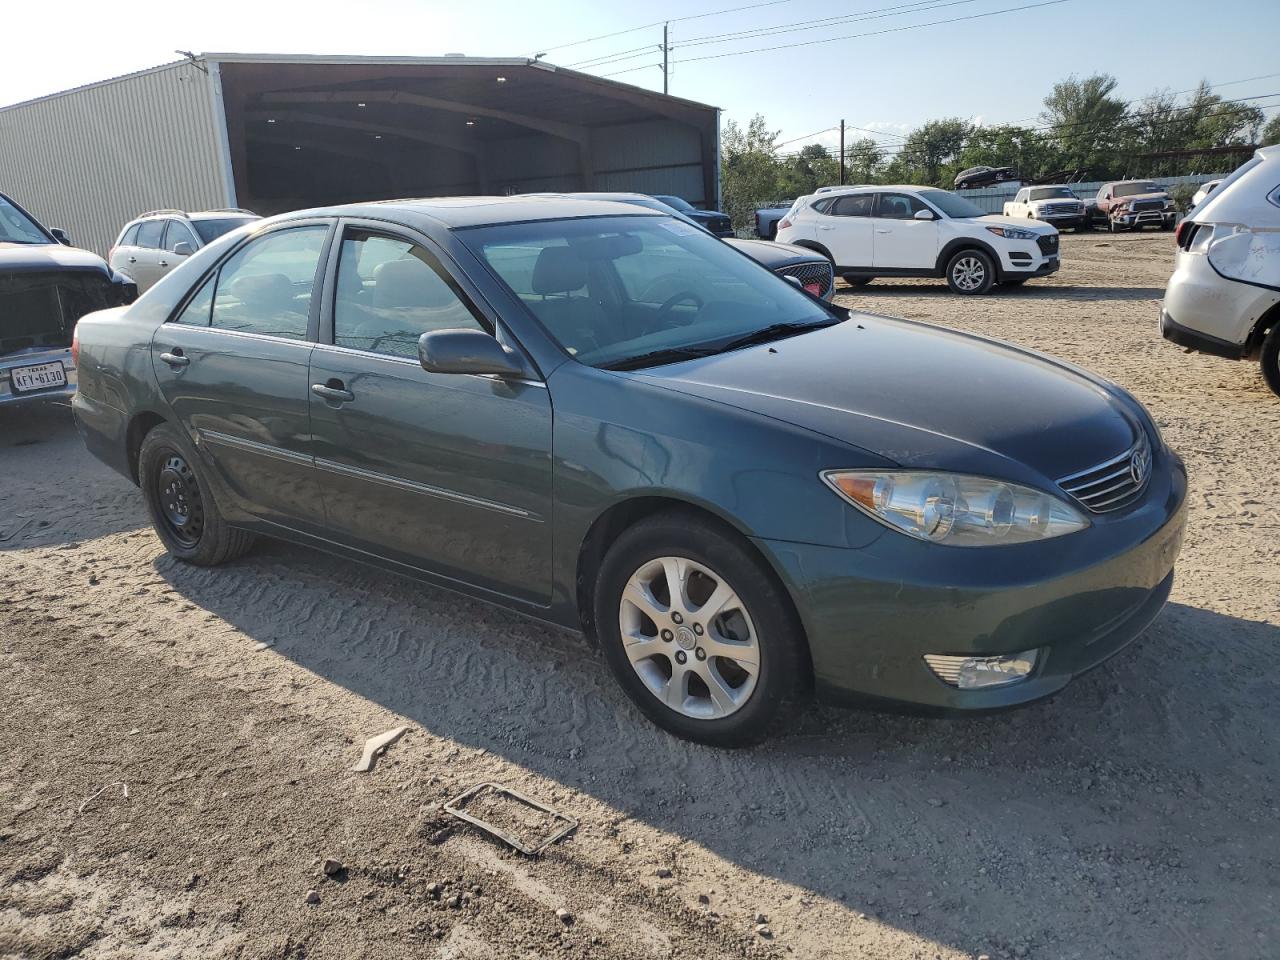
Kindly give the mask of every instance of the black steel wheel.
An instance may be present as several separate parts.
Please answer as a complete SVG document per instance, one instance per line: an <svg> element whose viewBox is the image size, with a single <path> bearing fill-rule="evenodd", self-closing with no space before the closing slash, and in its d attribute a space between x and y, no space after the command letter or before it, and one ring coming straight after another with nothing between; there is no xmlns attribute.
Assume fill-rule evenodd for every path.
<svg viewBox="0 0 1280 960"><path fill-rule="evenodd" d="M193 470L181 454L173 452L164 462L159 472L155 475L156 493L161 509L161 516L172 537L185 548L194 549L198 546L204 530L205 513L202 494Z"/></svg>

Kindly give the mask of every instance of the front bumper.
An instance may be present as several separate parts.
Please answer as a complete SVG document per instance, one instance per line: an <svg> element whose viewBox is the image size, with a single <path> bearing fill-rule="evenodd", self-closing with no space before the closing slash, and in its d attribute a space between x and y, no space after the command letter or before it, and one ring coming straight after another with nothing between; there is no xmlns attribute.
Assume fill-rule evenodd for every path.
<svg viewBox="0 0 1280 960"><path fill-rule="evenodd" d="M1120 651L1152 622L1168 597L1186 520L1186 474L1180 460L1166 448L1157 457L1158 466L1139 505L1116 514L1091 515L1092 529L1044 543L992 548L950 548L924 544L888 530L873 543L859 550L757 540L788 586L806 629L818 696L831 701L886 701L943 711L982 711L1018 705L1054 694L1076 677ZM962 690L942 682L923 661L924 654L991 656L1034 649L1042 653L1028 679L995 689Z"/></svg>
<svg viewBox="0 0 1280 960"><path fill-rule="evenodd" d="M0 407L74 396L77 382L76 369L72 361L70 348L42 349L31 352L10 354L0 358ZM66 381L64 385L20 392L14 389L12 381L12 371L17 368L39 365L58 362L62 365Z"/></svg>
<svg viewBox="0 0 1280 960"><path fill-rule="evenodd" d="M1112 215L1111 220L1118 225L1129 227L1152 225L1159 225L1171 228L1176 223L1177 212L1172 210L1166 211L1153 210L1151 211L1132 212Z"/></svg>

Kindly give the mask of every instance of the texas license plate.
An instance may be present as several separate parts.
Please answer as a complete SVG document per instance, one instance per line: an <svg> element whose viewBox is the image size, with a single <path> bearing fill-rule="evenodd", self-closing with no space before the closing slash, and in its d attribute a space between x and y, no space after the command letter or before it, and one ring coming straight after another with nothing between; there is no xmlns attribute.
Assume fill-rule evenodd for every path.
<svg viewBox="0 0 1280 960"><path fill-rule="evenodd" d="M15 368L11 370L11 384L13 392L19 393L65 385L67 380L63 363L55 361L43 364Z"/></svg>

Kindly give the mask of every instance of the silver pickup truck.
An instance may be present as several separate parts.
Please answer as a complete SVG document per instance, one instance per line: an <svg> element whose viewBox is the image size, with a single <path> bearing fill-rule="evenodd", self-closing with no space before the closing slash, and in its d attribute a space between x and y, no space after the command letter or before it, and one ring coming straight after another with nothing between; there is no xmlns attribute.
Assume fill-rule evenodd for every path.
<svg viewBox="0 0 1280 960"><path fill-rule="evenodd" d="M138 296L135 283L112 270L101 257L72 247L63 230L48 230L16 203L0 193L0 406L72 395L76 388L76 365L72 347L75 324L83 314L132 302Z"/></svg>

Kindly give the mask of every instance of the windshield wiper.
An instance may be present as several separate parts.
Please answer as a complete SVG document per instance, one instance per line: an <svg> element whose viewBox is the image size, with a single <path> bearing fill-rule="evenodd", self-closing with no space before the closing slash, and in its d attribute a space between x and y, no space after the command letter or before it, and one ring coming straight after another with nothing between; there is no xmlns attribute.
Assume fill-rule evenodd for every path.
<svg viewBox="0 0 1280 960"><path fill-rule="evenodd" d="M719 350L699 347L680 347L678 348L665 348L614 361L600 365L602 369L623 371L705 357Z"/></svg>
<svg viewBox="0 0 1280 960"><path fill-rule="evenodd" d="M839 320L824 320L819 321L775 323L747 334L720 344L716 347L714 352L724 352L773 341L811 330L828 327L843 321Z"/></svg>

